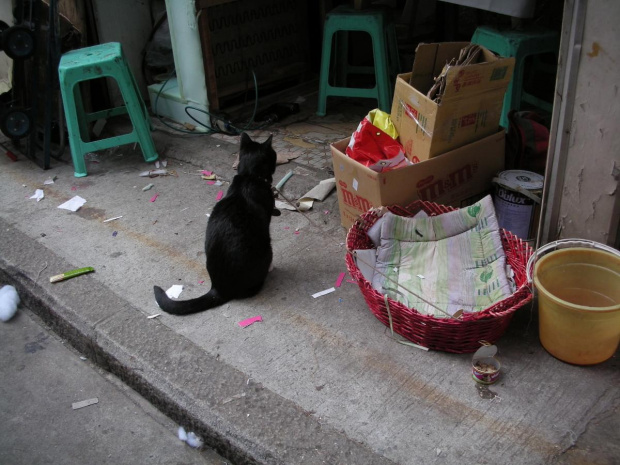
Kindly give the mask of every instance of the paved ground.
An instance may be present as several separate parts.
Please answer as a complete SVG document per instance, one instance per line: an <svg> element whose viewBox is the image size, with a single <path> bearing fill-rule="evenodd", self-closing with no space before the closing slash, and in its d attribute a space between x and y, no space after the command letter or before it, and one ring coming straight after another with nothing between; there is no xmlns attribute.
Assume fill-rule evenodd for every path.
<svg viewBox="0 0 620 465"><path fill-rule="evenodd" d="M8 323L0 323L1 354L0 363L0 410L2 417L0 424L0 463L7 465L30 464L58 464L71 465L98 464L225 465L227 461L210 450L199 451L186 445L177 438L177 425L110 373L105 372L74 350L46 327L23 305L16 316ZM98 403L74 410L73 403L97 397Z"/></svg>
<svg viewBox="0 0 620 465"><path fill-rule="evenodd" d="M172 419L199 432L219 452L235 463L301 464L475 464L619 463L620 459L618 417L620 378L617 355L607 362L589 369L567 365L549 356L538 343L535 307L522 308L499 343L504 369L501 382L487 390L471 380L471 356L422 351L395 343L367 308L357 286L346 282L337 292L313 300L312 294L332 286L339 273L344 271L344 234L334 193L305 216L289 211L271 221L276 268L259 296L189 317L147 317L158 313L151 287L184 284L182 299L199 295L209 288L203 253L204 228L218 191L227 187L207 185L198 175L201 168L213 171L230 181L238 142L229 136L186 137L159 130L154 133L156 145L178 176L150 179L137 176L149 167L131 146L105 153L88 163L89 177L75 179L70 164L58 163L47 173L23 157L17 164L0 156L0 282L15 283L27 304L49 325L97 364L119 376ZM285 186L284 194L296 199L329 174L328 142L352 130L365 112L334 114L327 119L304 117L272 129L279 151L312 150L314 163L301 151L297 160L277 168L276 181L291 169L296 173ZM50 285L50 275L83 266L94 266L96 273ZM56 208L75 194L88 201L76 214ZM39 202L29 198L49 176L58 176L54 185L44 187L46 198ZM261 314L263 321L243 329L236 323ZM148 182L155 184L151 191L141 191ZM103 224L105 219L122 215L121 219Z"/></svg>

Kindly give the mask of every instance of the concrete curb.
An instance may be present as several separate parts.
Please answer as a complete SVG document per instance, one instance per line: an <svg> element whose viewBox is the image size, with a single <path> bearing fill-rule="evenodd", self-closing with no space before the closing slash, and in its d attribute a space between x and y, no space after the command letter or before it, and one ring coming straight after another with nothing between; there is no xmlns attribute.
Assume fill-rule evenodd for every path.
<svg viewBox="0 0 620 465"><path fill-rule="evenodd" d="M101 283L92 274L50 285L48 277L61 271L77 268L76 264L67 263L44 246L22 234L0 218L0 282L15 286L23 302L59 335L67 340L80 352L120 378L176 422L203 437L208 445L236 464L393 464L389 460L332 428L323 424L309 412L249 379L245 374L201 350L198 346L154 319L147 319L145 314Z"/></svg>

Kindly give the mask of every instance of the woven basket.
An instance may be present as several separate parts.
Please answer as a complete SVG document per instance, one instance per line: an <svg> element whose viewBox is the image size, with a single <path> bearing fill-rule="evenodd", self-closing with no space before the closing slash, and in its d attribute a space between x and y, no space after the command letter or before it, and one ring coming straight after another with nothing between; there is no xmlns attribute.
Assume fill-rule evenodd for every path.
<svg viewBox="0 0 620 465"><path fill-rule="evenodd" d="M511 296L482 311L474 313L464 313L459 319L449 318L440 318L421 314L416 310L383 295L372 288L370 283L364 278L356 264L353 255L353 250L374 248L366 233L379 217L375 211L371 210L361 216L350 229L347 235L347 249L346 262L349 272L358 285L370 309L381 322L390 328L390 314L393 330L405 338L415 343L431 349L455 353L472 353L481 347L480 341L495 342L505 331L516 310L532 300L532 294L527 281L526 264L533 251L529 245L508 231L500 230L503 248L508 262L512 268L517 289ZM402 216L411 217L421 210L432 216L455 210L454 208L418 200L405 207L394 206L388 208L392 213ZM389 314L386 306L386 299L389 307Z"/></svg>

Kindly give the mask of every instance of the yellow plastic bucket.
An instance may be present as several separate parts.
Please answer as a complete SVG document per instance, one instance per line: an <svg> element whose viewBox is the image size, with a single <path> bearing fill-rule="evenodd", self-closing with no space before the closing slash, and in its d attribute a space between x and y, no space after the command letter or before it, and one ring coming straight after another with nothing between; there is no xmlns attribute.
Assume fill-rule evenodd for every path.
<svg viewBox="0 0 620 465"><path fill-rule="evenodd" d="M553 251L538 259L534 268L534 283L538 292L539 326L539 337L544 348L555 357L566 362L579 365L588 365L600 363L610 358L615 352L620 342L620 254L607 251L582 247L570 247Z"/></svg>

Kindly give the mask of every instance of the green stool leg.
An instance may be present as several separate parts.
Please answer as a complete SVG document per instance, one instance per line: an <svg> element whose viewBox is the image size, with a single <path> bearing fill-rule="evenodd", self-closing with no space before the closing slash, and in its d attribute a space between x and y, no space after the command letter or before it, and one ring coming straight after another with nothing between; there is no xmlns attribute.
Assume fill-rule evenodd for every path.
<svg viewBox="0 0 620 465"><path fill-rule="evenodd" d="M80 88L80 84L79 82L74 85L73 90L74 99L75 105L77 111L78 119L78 124L81 137L81 140L88 142L90 141L90 133L88 127L88 122L87 122L85 109L82 98L82 93Z"/></svg>
<svg viewBox="0 0 620 465"><path fill-rule="evenodd" d="M389 56L388 60L390 64L390 75L391 83L395 83L397 76L400 71L400 60L399 56L396 29L395 25L391 23L387 25L387 40Z"/></svg>
<svg viewBox="0 0 620 465"><path fill-rule="evenodd" d="M150 162L157 160L158 156L150 133L150 125L144 104L132 74L127 66L121 66L119 83L134 130L137 135L137 140L141 147L145 161Z"/></svg>
<svg viewBox="0 0 620 465"><path fill-rule="evenodd" d="M372 36L375 71L375 86L377 94L378 106L382 111L389 113L391 108L391 95L392 91L390 83L389 74L390 69L388 64L387 55L388 50L385 45L385 40L386 34L382 27L378 32L379 33Z"/></svg>
<svg viewBox="0 0 620 465"><path fill-rule="evenodd" d="M327 90L329 75L329 71L331 60L332 39L333 33L330 26L329 21L326 21L322 48L322 56L319 83L318 108L317 115L322 116L326 116L326 110Z"/></svg>
<svg viewBox="0 0 620 465"><path fill-rule="evenodd" d="M74 177L83 177L87 176L87 172L82 147L82 139L81 132L84 131L88 138L88 131L86 125L81 95L78 81L69 89L63 88L62 96L65 115L68 131L68 135L74 168ZM74 95L74 102L70 101L68 97ZM64 78L61 75L61 86Z"/></svg>
<svg viewBox="0 0 620 465"><path fill-rule="evenodd" d="M335 64L335 76L334 83L336 87L346 87L349 73L349 65L348 61L349 47L349 32L340 30L341 31L334 31L333 38L335 42L336 57L338 57Z"/></svg>

